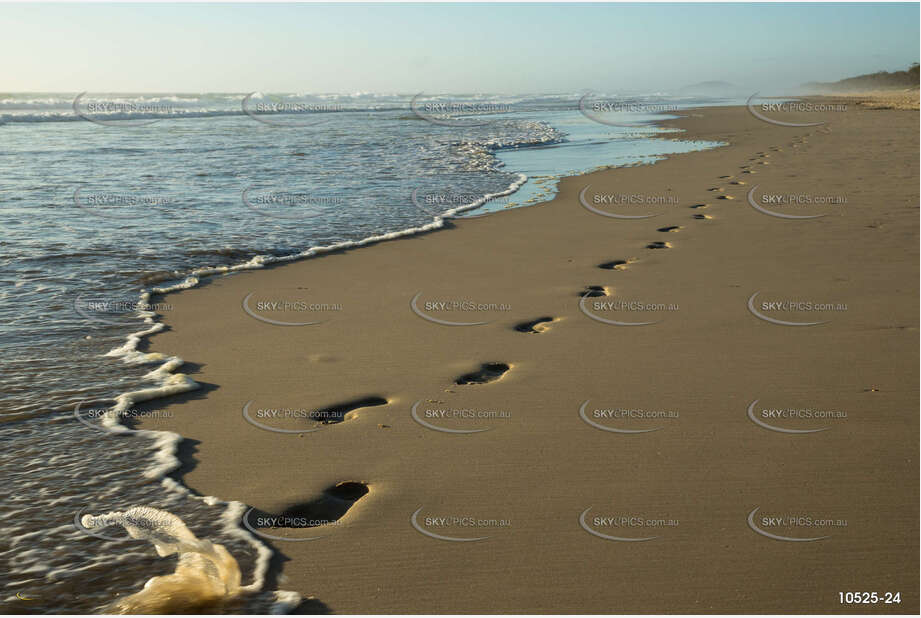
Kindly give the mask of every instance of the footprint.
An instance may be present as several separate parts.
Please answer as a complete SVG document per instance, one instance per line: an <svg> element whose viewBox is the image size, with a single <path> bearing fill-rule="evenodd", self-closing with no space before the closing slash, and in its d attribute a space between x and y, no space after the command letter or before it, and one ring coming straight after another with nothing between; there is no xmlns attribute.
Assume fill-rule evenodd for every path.
<svg viewBox="0 0 921 618"><path fill-rule="evenodd" d="M627 264L630 262L627 260L614 260L612 261L603 263L598 265L598 268L610 270L626 270Z"/></svg>
<svg viewBox="0 0 921 618"><path fill-rule="evenodd" d="M665 226L667 227L658 228L657 231L667 233L672 232L676 232L683 228L681 227L683 226Z"/></svg>
<svg viewBox="0 0 921 618"><path fill-rule="evenodd" d="M330 406L311 412L310 419L316 421L326 424L334 424L342 422L348 413L361 408L385 405L389 403L386 399L378 396L370 396Z"/></svg>
<svg viewBox="0 0 921 618"><path fill-rule="evenodd" d="M703 214L695 214L691 216L695 219L702 220L706 220L711 219L713 218L709 215Z"/></svg>
<svg viewBox="0 0 921 618"><path fill-rule="evenodd" d="M716 187L708 189L708 191L713 192L720 192L724 191L724 188L722 187Z"/></svg>
<svg viewBox="0 0 921 618"><path fill-rule="evenodd" d="M547 324L552 323L555 318L547 316L518 324L514 327L515 331L532 334L537 334L545 332L548 330Z"/></svg>
<svg viewBox="0 0 921 618"><path fill-rule="evenodd" d="M491 362L482 364L480 370L462 375L455 380L455 384L462 385L479 384L483 384L495 381L501 378L511 367L504 363Z"/></svg>
<svg viewBox="0 0 921 618"><path fill-rule="evenodd" d="M758 172L750 170L746 170L741 173L748 174L754 174Z"/></svg>
<svg viewBox="0 0 921 618"><path fill-rule="evenodd" d="M646 245L646 249L668 249L673 247L670 243L663 241L654 241Z"/></svg>
<svg viewBox="0 0 921 618"><path fill-rule="evenodd" d="M731 200L736 199L732 196L728 195L722 195L718 196L718 199L727 200Z"/></svg>
<svg viewBox="0 0 921 618"><path fill-rule="evenodd" d="M728 179L734 177L731 175L724 175L719 177L721 179Z"/></svg>
<svg viewBox="0 0 921 618"><path fill-rule="evenodd" d="M696 204L689 207L692 209L702 209L709 208L709 204L701 203L702 204Z"/></svg>
<svg viewBox="0 0 921 618"><path fill-rule="evenodd" d="M365 483L354 481L344 481L326 489L319 497L309 501L295 504L288 507L278 516L262 513L255 508L249 517L249 521L258 521L261 515L263 519L273 520L280 524L291 524L276 526L286 528L310 528L339 521L356 502L369 493L369 488Z"/></svg>
<svg viewBox="0 0 921 618"><path fill-rule="evenodd" d="M581 297L600 297L609 295L607 290L604 286L594 285L586 286L585 290L578 295Z"/></svg>
<svg viewBox="0 0 921 618"><path fill-rule="evenodd" d="M744 181L740 181L736 180L737 181L731 181L730 184L735 185L744 185L748 184Z"/></svg>

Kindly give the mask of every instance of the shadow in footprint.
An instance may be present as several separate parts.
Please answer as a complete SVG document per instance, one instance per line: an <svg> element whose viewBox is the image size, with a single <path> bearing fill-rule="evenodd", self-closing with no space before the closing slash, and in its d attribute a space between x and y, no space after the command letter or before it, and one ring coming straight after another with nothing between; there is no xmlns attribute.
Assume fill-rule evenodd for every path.
<svg viewBox="0 0 921 618"><path fill-rule="evenodd" d="M680 227L682 226L665 226L667 227L658 228L657 231L666 233L671 232L676 232L683 228Z"/></svg>
<svg viewBox="0 0 921 618"><path fill-rule="evenodd" d="M646 249L667 249L671 248L671 244L665 241L654 241L646 245Z"/></svg>
<svg viewBox="0 0 921 618"><path fill-rule="evenodd" d="M584 290L577 295L580 297L601 297L608 296L608 292L604 286L596 285L590 285L586 286Z"/></svg>
<svg viewBox="0 0 921 618"><path fill-rule="evenodd" d="M598 265L598 268L612 270L626 270L626 265L629 263L625 260L614 260L612 261L603 263Z"/></svg>
<svg viewBox="0 0 921 618"><path fill-rule="evenodd" d="M550 323L554 321L553 317L546 316L518 324L514 328L516 331L526 333L533 334L544 333L547 329L546 324Z"/></svg>
<svg viewBox="0 0 921 618"><path fill-rule="evenodd" d="M335 424L343 421L346 414L357 409L368 407L385 405L389 402L386 399L379 396L370 396L325 407L321 409L314 411L310 414L310 419L325 424Z"/></svg>
<svg viewBox="0 0 921 618"><path fill-rule="evenodd" d="M295 503L287 507L277 516L254 509L248 520L258 522L260 517L276 523L276 527L293 528L310 528L331 523L339 520L355 503L369 492L368 486L364 483L355 481L344 481L326 489L319 497L306 502Z"/></svg>
<svg viewBox="0 0 921 618"><path fill-rule="evenodd" d="M504 363L491 362L482 364L480 370L462 375L455 380L455 384L462 385L479 384L483 384L495 381L501 378L511 367Z"/></svg>

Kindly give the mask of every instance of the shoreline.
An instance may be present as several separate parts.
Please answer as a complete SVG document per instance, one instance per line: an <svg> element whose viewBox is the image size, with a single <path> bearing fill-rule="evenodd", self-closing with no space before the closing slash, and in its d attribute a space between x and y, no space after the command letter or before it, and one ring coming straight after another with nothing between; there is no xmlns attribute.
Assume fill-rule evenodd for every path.
<svg viewBox="0 0 921 618"><path fill-rule="evenodd" d="M273 453L271 445L279 436L270 432L257 432L256 428L250 436L253 442L260 442L261 448L249 446L250 440L241 441L233 434L242 431L236 422L240 421L239 404L244 398L237 397L238 405L226 405L229 401L226 397L208 406L207 399L190 399L179 405L178 425L185 429L178 432L187 439L197 439L207 434L223 446L216 447L225 453L222 457L205 439L199 447L207 450L196 466L193 461L186 474L182 475L182 484L189 486L227 487L230 490L226 498L222 490L198 492L205 494L222 496L222 499L231 500L229 494L245 498L244 502L268 512L283 511L291 505L313 500L341 482L363 482L371 490L361 497L341 517L344 529L336 529L334 536L347 535L353 537L349 544L358 543L358 546L366 547L373 537L380 547L371 548L377 558L369 561L373 566L378 560L386 561L388 549L392 553L400 553L400 547L409 543L411 546L423 541L431 542L420 535L416 538L403 538L404 528L413 534L417 534L406 524L398 528L389 527L393 536L402 540L380 540L378 535L369 530L369 520L374 520L373 507L382 509L395 502L399 504L412 502L411 497L405 495L398 485L405 475L394 472L392 468L400 466L385 454L395 452L390 449L397 447L397 452L420 456L418 444L420 434L411 434L404 422L407 421L412 424L408 412L402 412L412 402L406 392L413 390L411 383L407 384L406 377L391 366L381 371L395 385L388 387L375 375L368 381L378 383L375 388L363 385L358 389L347 385L354 384L355 376L345 375L349 373L349 368L357 365L367 369L356 372L364 378L368 371L381 367L386 357L374 355L373 350L363 351L368 346L397 351L393 356L403 358L405 363L412 357L411 350L440 359L440 364L427 363L422 368L414 367L420 374L420 380L429 386L420 390L432 396L446 397L445 392L455 395L465 386L448 387L444 389L446 376L460 375L467 371L476 371L477 365L482 362L505 362L508 367L506 375L503 375L497 382L470 387L479 391L461 394L458 405L476 405L488 410L500 406L514 408L511 402L525 400L534 410L546 407L541 399L535 399L532 392L542 384L534 381L536 375L552 381L554 376L542 372L539 363L535 364L531 355L535 347L541 347L543 353L556 358L557 362L548 364L558 367L579 367L578 359L567 355L560 347L566 347L560 337L570 326L574 332L569 335L568 346L577 343L590 349L597 342L598 332L590 333L589 323L578 323L577 298L585 285L599 284L610 294L622 283L633 286L636 292L643 289L641 280L631 275L644 272L654 265L658 269L666 269L666 260L673 253L684 255L687 261L691 259L682 244L690 245L697 241L697 246L701 246L698 239L690 238L690 230L695 224L722 226L730 222L725 219L730 218L728 212L723 214L719 202L713 201L708 209L695 213L687 208L691 206L688 202L708 202L704 188L692 190L703 197L687 199L682 195L681 212L676 209L651 220L656 222L671 223L679 218L683 228L674 233L654 231L655 225L631 223L616 224L626 227L608 230L614 234L614 239L624 245L621 247L603 252L597 246L599 242L604 243L605 234L597 234L597 228L602 225L600 219L584 219L579 223L578 233L568 235L558 229L549 234L549 240L565 240L571 243L574 239L585 238L587 243L594 244L595 248L581 253L570 246L570 251L562 253L554 243L547 246L556 257L565 258L565 254L571 253L570 262L577 260L587 270L572 278L571 289L559 289L560 283L552 284L543 291L553 302L541 301L540 294L524 293L524 306L534 305L534 310L514 311L514 318L498 314L490 320L495 338L503 342L503 346L497 347L477 338L464 329L441 328L442 331L465 333L456 336L453 334L450 337L446 333L437 333L436 336L444 346L453 350L453 354L436 351L423 339L417 339L423 331L418 330L425 322L410 315L418 324L407 321L402 338L415 338L420 345L415 348L397 340L401 338L379 333L373 326L380 321L381 316L361 310L349 317L368 327L361 334L342 329L331 318L329 331L336 330L336 336L314 337L312 332L310 335L287 335L296 338L307 337L302 341L323 351L305 356L299 362L295 351L285 347L285 338L279 339L271 332L265 332L260 337L244 336L244 344L268 368L256 370L262 381L274 383L279 389L291 393L288 402L275 402L276 406L305 406L305 401L331 404L364 396L378 396L387 402L379 407L363 407L351 412L342 413L340 421L327 426L310 437L320 436L331 438L331 445L320 446L321 458L327 457L343 467L334 469L332 465L320 463L319 470L311 482L303 483L304 486L282 490L273 482L274 491L254 486L251 480L244 480L240 475L245 466L263 467L265 464L257 464L261 455L264 458L274 458L278 462L287 461L288 466L297 468L297 464L303 460L295 453ZM470 279L465 273L490 272L482 269L485 265L499 263L505 266L517 259L527 262L529 260L547 267L547 264L542 262L544 256L534 248L529 235L546 232L545 227L528 230L527 226L521 226L515 217L528 217L529 219L541 219L545 225L560 225L561 222L571 223L580 216L597 217L587 213L574 214L561 220L547 213L562 208L565 202L571 210L574 196L582 187L572 186L591 177L593 185L598 177L598 185L611 184L611 178L615 175L618 182L624 174L640 168L634 167L611 169L559 180L559 190L555 199L525 208L490 213L496 216L489 224L478 224L474 221L445 226L441 235L428 234L405 236L405 243L374 243L378 253L387 253L383 256L367 257L372 250L369 247L367 252L349 252L347 247L316 257L326 257L328 260L299 260L286 265L289 269L263 268L266 273L272 273L270 283L265 276L261 283L249 278L252 287L267 286L273 289L286 289L288 293L302 276L294 273L293 269L323 271L318 278L321 290L324 283L330 291L332 282L344 280L343 275L351 277L363 285L370 286L372 282L362 281L362 276L380 266L390 275L396 276L401 271L411 270L420 279L428 282L429 289L436 288L444 279L457 276L463 290L456 292L459 297L472 296L486 299L495 299L512 286L517 286L522 278L527 278L525 287L540 287L540 277L523 277L524 273L515 268L516 277L511 282L483 282ZM180 330L193 332L191 340L177 347L177 355L194 363L205 362L206 369L210 358L212 363L221 365L214 375L222 378L212 383L218 386L209 392L209 400L212 396L222 395L221 390L227 388L238 388L253 378L225 363L217 362L228 352L226 341L213 340L218 331L211 330L206 335L194 330L200 327L208 328L208 321L214 318L206 317L206 314L214 314L215 299L206 299L205 296L217 295L217 306L234 316L221 315L222 322L229 322L242 333L256 330L263 326L254 321L252 323L239 322L236 314L242 313L238 308L239 298L233 305L227 301L231 296L240 296L238 293L228 295L218 290L229 286L239 288L238 282L246 275L243 272L236 277L210 279L209 283L215 284L191 289L178 297L177 308L168 318L161 316L161 321L168 324L168 330L152 333L159 336L155 340L148 338L160 348L161 339L167 342L162 349L171 350L180 340L178 336ZM693 139L695 136L706 136L709 139L729 142L730 145L705 151L697 151L683 155L670 155L663 160L643 168L656 168L654 170L646 169L634 174L640 176L637 180L629 180L636 187L648 186L650 178L660 187L673 183L667 180L664 183L659 172L663 167L670 169L683 166L697 167L698 172L703 163L687 164L690 154L696 158L720 151L720 156L716 158L723 159L727 154L726 148L733 152L760 141L766 142L789 141L791 130L753 124L758 122L740 117L738 108L701 108L697 110L688 110L688 117L663 122L667 127L670 123L687 129L690 125L691 131L665 139ZM331 590L336 602L331 604L334 610L341 606L343 612L397 611L408 606L398 604L399 595L394 589L387 604L382 607L373 603L369 606L366 599L353 598L341 586L328 586L318 582L314 590L307 587L311 581L309 574L300 575L289 573L289 568L284 569L283 575L291 584L280 582L279 588L295 588L305 596L313 595L326 602L326 591ZM543 604L530 604L517 592L511 598L501 599L494 595L491 600L493 603L525 603L508 607L525 607L528 611L559 611L573 606L588 611L603 609L597 602L604 601L604 595L592 597L584 586L575 586L582 594L560 606L549 604L546 596L543 597ZM410 239L420 240L435 249L440 249L441 245L451 245L452 262L459 262L468 269L439 274L436 268L430 264L421 264L417 261L428 254L410 248ZM324 388L318 388L311 397L302 386L281 383L286 370L299 365L315 370L324 382ZM423 605L412 606L412 611L477 611L477 608L459 608L448 600L459 589L455 586L441 591L442 595L431 592L423 595ZM317 551L317 544L309 543L311 547L304 549L296 542L271 547L277 558L283 557L293 560L293 566L310 564L312 553ZM507 482L506 476L491 476L493 488L489 492L492 499L487 501L504 506L511 513L519 516L510 518L511 521L521 520L520 507L509 505L506 497L516 493L508 486L503 487L503 481ZM494 259L481 256L478 259L465 254L457 247L466 243L459 243L453 237L458 235L479 235L479 242L475 246L486 248L504 247ZM390 317L405 313L409 315L408 307L409 296L399 303L397 298L404 295L392 294L392 291L378 289L375 294L389 297L390 303L375 305L376 309ZM363 444L367 442L370 446L362 462L343 462L341 454L349 452L349 442L343 442L341 437L336 437L334 432L351 435L351 439L356 439ZM502 450L496 450L494 444L485 451L505 464L510 472L526 460L520 438L512 441L511 451L524 459L503 459ZM513 333L514 322L526 321L547 314L551 319L545 332ZM531 551L532 560L544 554L539 550L534 556L535 548L530 547L526 533L523 540L513 538L508 548L511 553ZM343 295L346 302L342 303L345 307L361 307L362 300L374 303L375 295L366 296L353 290ZM613 267L606 272L589 270L591 261L597 266L601 259L623 260L623 269ZM217 405L220 415L228 425L233 425L236 429L230 430L215 425L216 418L206 418L201 416L209 407ZM693 173L682 176L676 183L712 185L714 188L720 181L715 177L697 180ZM397 443L382 451L381 431L397 429L404 434L391 441ZM716 130L697 118L730 117L726 130ZM466 459L463 451L444 445L446 459L457 464ZM445 564L437 556L428 556L428 566L452 573L456 565ZM671 251L659 251L642 248L642 242L664 242L672 244ZM319 547L319 553L327 559L319 562L332 565L330 568L336 571L336 552ZM286 359L274 359L263 344L285 348ZM571 274L574 269L557 267L555 273L548 274L552 281L563 281L562 270ZM344 273L335 273L337 269L328 265L333 260L350 262ZM450 481L463 481L457 470L454 474L446 473L440 482L453 486ZM571 448L587 437L571 435L563 439ZM329 367L343 362L343 350L346 350L349 355L347 367L332 371ZM544 592L532 588L541 582L532 582L531 593L536 596L529 603L539 603ZM145 421L142 423L143 428L166 427L172 423ZM741 145L730 139L719 139L714 133L728 138L747 131ZM490 605L489 603L478 607L481 611L498 611L507 605ZM280 486L286 487L294 482L295 485L301 485L290 473L282 475L287 478ZM235 458L230 453L238 453L245 462L243 469L227 458ZM739 191L734 191L732 197L736 198L732 205L744 205L744 197ZM642 385L642 380L636 379L637 390L652 395L648 385ZM556 349L546 349L541 339L537 342L530 340L539 337L554 343ZM672 282L672 289L687 293L687 289L682 287L680 278ZM388 524L408 517L408 512L399 518L389 515L384 518ZM204 373L207 379L212 379L210 371L200 367L192 375ZM710 214L713 218L691 220L692 214ZM659 597L675 602L675 594L660 594ZM659 489L670 487L670 482L658 479ZM505 393L494 393L496 387L506 387L513 390ZM542 422L547 420L546 410L536 415ZM671 405L683 400L672 393ZM635 350L648 355L651 351L641 346ZM616 356L601 353L600 358L613 360ZM690 385L681 380L676 381L693 391L693 381ZM698 554L689 550L685 557L695 559ZM369 578L374 569L370 564L362 567L368 571ZM658 346L666 346L670 339L658 340ZM672 610L687 610L686 606L673 605ZM397 304L402 308L383 311L383 306L394 307ZM628 260L636 255L643 255L636 263ZM586 556L594 554L595 548L586 548ZM592 447L599 452L604 452L603 444ZM638 237L636 225L643 225L642 233ZM305 267L305 264L324 264L322 267ZM583 605L572 605L575 599L582 599ZM474 551L470 553L482 558L487 555ZM528 434L527 428L519 427L519 433ZM178 349L199 351L198 353L184 353ZM516 359L502 359L503 354L514 356ZM492 279L501 278L496 272L490 273ZM805 143L800 144L801 151L810 148ZM352 591L355 597L362 597L362 592ZM581 382L594 382L582 375ZM454 558L463 562L465 559L455 553ZM489 353L480 353L479 348L490 349ZM518 524L528 532L529 524ZM638 461L642 460L642 450L637 452ZM559 479L552 478L554 486L559 485ZM655 288L646 287L646 292L653 293ZM409 289L409 281L399 283ZM373 426L376 419L388 422L377 423L377 427ZM654 353L647 358L650 362L656 357ZM476 451L472 444L468 456ZM428 486L417 481L412 484L419 486ZM785 147L788 152L793 149L792 144ZM655 408L670 404L656 403ZM349 560L350 567L360 566ZM501 323L502 331L494 329ZM493 227L503 227L499 233ZM415 287L426 288L420 282ZM317 444L310 444L311 449L317 448ZM823 609L842 611L833 607ZM263 392L256 396L270 396ZM735 212L732 216L738 217L741 213ZM378 283L382 283L377 277L372 277ZM640 341L631 341L635 347ZM354 558L354 552L345 554ZM440 328L428 323L427 327ZM303 465L310 465L310 461L304 461ZM426 333L423 337L431 336L433 333ZM565 358L570 364L561 363ZM570 434L574 432L568 427L567 432ZM422 435L434 441L432 436ZM450 236L442 241L441 236ZM397 580L388 589L393 589ZM414 594L419 590L403 594ZM310 274L316 279L316 272ZM275 330L289 330L283 327ZM208 470L201 470L207 464ZM720 200L728 206L728 201ZM420 266L431 266L430 268L421 268ZM495 437L497 432L489 432ZM236 467L237 473L230 471ZM762 146L766 151L769 145ZM632 609L637 607L633 605L628 606ZM784 156L777 153L777 158ZM682 541L687 546L687 540ZM917 564L912 565L917 570ZM867 113L881 113L881 112L867 112ZM583 363L581 367L587 369ZM340 392L338 397L334 393ZM513 306L519 303L510 303Z"/></svg>
<svg viewBox="0 0 921 618"><path fill-rule="evenodd" d="M229 514L244 510L245 505L236 500L226 500L198 492L179 481L187 462L183 462L180 448L186 438L172 431L161 429L150 430L123 424L122 415L132 406L142 406L149 402L160 402L192 393L202 387L180 370L188 362L177 356L164 357L162 353L141 351L149 349L152 338L166 328L163 317L152 310L142 309L139 314L147 328L129 333L122 345L109 351L105 356L140 365L154 364L155 368L145 374L144 379L159 381L157 385L121 393L111 400L113 406L101 418L101 423L108 431L118 434L130 434L147 439L157 446L153 466L145 469L141 476L159 481L164 490L202 501L212 506L223 504L222 522ZM518 171L517 179L502 191L486 194L473 202L452 208L438 215L430 222L419 226L378 234L352 241L346 240L326 246L314 246L297 253L280 256L257 256L241 263L215 267L205 266L191 269L182 281L164 287L154 286L140 293L140 304L149 306L152 297L161 297L204 286L221 276L273 268L390 241L424 235L449 227L458 214L478 208L496 198L515 194L531 178ZM226 521L224 527L235 525L235 536L246 539L254 548L257 555L253 582L240 588L247 593L259 592L266 582L275 580L277 576L271 564L279 559L278 552L268 541L272 537L255 534L250 526ZM298 607L310 607L318 611L314 598L305 596L295 601L288 590L262 590L276 596L272 612L290 613ZM477 218L504 211L486 211L471 218ZM536 204L523 204L514 209L526 208ZM582 173L592 173L600 168L593 168ZM649 123L654 127L665 121ZM83 422L75 409L74 416Z"/></svg>

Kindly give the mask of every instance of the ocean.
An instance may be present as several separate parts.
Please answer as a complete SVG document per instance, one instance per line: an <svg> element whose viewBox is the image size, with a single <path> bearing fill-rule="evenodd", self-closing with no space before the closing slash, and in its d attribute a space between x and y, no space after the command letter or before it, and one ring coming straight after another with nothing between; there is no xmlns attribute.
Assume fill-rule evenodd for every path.
<svg viewBox="0 0 921 618"><path fill-rule="evenodd" d="M182 359L143 351L146 337L161 328L157 318L170 310L169 297L156 294L195 286L202 279L434 229L453 217L472 217L551 199L558 178L607 167L652 163L669 154L713 147L713 143L684 141L651 122L687 107L727 103L716 99L619 94L449 95L355 93L350 95L237 94L0 93L0 442L0 477L6 490L0 499L0 611L35 613L78 613L144 611L287 612L302 602L297 594L275 589L270 547L239 525L245 505L191 493L169 476L180 464L175 454L181 435L134 430L138 402L196 388L193 380L181 374ZM155 412L169 417L168 399Z"/></svg>

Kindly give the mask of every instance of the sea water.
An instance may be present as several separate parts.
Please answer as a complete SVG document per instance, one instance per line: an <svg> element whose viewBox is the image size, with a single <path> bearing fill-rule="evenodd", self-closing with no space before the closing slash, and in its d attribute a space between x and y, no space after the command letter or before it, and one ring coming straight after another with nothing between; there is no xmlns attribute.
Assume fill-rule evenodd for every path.
<svg viewBox="0 0 921 618"><path fill-rule="evenodd" d="M635 111L596 116L584 113L580 94L504 96L458 95L422 98L395 94L312 95L214 94L42 94L0 94L0 480L0 609L31 613L183 611L225 612L287 612L301 601L296 593L269 589L270 549L238 524L246 505L191 493L173 479L181 436L167 432L135 431L129 421L138 403L198 387L182 370L183 359L144 351L145 338L161 328L158 318L171 308L156 292L193 287L203 278L300 258L343 246L357 246L440 228L446 220L537 203L553 197L559 177L607 167L652 162L666 155L715 145L681 141L650 123L659 116ZM676 109L719 101L609 95L610 100L669 103ZM158 410L169 416L169 399Z"/></svg>

